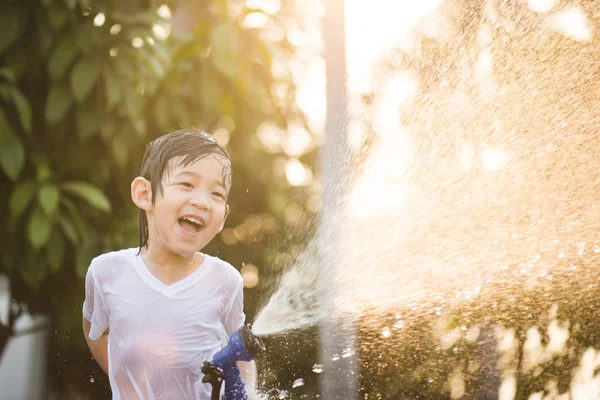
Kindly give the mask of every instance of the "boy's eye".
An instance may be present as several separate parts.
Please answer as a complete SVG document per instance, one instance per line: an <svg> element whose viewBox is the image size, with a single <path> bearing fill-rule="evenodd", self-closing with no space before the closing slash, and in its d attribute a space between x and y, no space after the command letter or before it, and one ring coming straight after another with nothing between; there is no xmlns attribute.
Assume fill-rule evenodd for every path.
<svg viewBox="0 0 600 400"><path fill-rule="evenodd" d="M191 183L187 182L181 182L180 185L181 185L188 188L193 188L193 185Z"/></svg>
<svg viewBox="0 0 600 400"><path fill-rule="evenodd" d="M226 196L221 193L217 192L213 192L212 194L220 198L224 199L225 197Z"/></svg>

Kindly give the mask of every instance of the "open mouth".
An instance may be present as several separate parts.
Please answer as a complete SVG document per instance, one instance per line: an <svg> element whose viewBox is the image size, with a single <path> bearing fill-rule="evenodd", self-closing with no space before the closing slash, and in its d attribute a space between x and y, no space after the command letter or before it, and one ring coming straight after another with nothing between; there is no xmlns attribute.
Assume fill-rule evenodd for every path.
<svg viewBox="0 0 600 400"><path fill-rule="evenodd" d="M183 217L178 220L180 226L182 227L184 231L195 234L200 232L204 225L201 221L195 218L191 217Z"/></svg>

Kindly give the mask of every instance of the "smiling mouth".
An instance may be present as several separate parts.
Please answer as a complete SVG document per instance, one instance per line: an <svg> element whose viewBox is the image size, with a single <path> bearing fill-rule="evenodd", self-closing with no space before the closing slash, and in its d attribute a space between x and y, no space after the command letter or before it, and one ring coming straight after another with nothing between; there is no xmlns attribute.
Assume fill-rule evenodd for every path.
<svg viewBox="0 0 600 400"><path fill-rule="evenodd" d="M195 234L199 233L202 229L204 225L199 221L193 218L187 217L181 217L183 218L179 218L178 222L185 232Z"/></svg>

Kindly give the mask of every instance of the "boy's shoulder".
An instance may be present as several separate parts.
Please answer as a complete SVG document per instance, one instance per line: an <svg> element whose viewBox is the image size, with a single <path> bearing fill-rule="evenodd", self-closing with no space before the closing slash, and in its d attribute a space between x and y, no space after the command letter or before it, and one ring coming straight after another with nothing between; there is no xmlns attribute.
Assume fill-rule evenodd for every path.
<svg viewBox="0 0 600 400"><path fill-rule="evenodd" d="M109 252L102 254L94 258L91 263L90 269L94 269L94 273L101 273L109 269L113 271L116 269L129 267L131 263L135 262L135 258L138 252L138 248L128 248Z"/></svg>
<svg viewBox="0 0 600 400"><path fill-rule="evenodd" d="M236 282L243 281L242 277L239 271L232 265L216 256L206 254L206 255L218 269L219 273Z"/></svg>

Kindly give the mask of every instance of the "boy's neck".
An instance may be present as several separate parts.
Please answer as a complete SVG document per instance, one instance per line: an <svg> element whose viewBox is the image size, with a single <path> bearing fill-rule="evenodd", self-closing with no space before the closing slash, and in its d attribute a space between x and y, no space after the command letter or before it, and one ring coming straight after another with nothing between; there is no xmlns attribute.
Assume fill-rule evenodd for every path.
<svg viewBox="0 0 600 400"><path fill-rule="evenodd" d="M201 252L197 252L187 257L182 256L178 254L168 252L149 245L142 250L142 257L147 267L153 275L164 283L168 285L186 277L195 271L199 266L203 260L204 256Z"/></svg>

